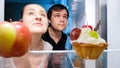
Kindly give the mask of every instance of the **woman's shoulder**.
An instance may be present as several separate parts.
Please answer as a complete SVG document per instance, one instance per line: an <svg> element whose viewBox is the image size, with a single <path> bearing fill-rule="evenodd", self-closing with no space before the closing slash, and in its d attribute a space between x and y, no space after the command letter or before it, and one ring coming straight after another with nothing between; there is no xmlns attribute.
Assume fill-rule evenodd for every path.
<svg viewBox="0 0 120 68"><path fill-rule="evenodd" d="M44 40L43 39L44 43L44 49L47 50L52 50L53 48L53 46L48 42Z"/></svg>

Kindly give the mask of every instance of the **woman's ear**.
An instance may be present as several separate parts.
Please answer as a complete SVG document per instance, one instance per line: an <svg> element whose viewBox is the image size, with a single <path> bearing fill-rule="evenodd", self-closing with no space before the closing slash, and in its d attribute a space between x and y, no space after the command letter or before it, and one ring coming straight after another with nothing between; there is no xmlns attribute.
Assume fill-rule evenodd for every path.
<svg viewBox="0 0 120 68"><path fill-rule="evenodd" d="M21 22L22 22L22 19L18 20Z"/></svg>

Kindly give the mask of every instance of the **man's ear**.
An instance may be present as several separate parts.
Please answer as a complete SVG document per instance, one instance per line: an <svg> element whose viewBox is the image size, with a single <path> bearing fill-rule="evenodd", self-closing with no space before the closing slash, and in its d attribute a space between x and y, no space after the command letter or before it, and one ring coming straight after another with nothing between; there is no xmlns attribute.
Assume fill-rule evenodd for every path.
<svg viewBox="0 0 120 68"><path fill-rule="evenodd" d="M51 26L51 22L52 21L48 20L48 24L49 22L48 26Z"/></svg>
<svg viewBox="0 0 120 68"><path fill-rule="evenodd" d="M48 23L52 23L51 22L48 18Z"/></svg>

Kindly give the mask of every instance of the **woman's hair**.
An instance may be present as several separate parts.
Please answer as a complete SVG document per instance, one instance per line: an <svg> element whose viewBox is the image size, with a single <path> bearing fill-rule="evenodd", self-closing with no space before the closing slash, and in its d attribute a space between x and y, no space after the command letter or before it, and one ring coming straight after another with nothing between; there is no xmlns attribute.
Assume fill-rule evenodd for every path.
<svg viewBox="0 0 120 68"><path fill-rule="evenodd" d="M51 7L49 9L47 13L48 19L51 19L52 13L54 11L59 11L65 9L67 12L67 19L69 17L69 13L68 10L64 5L60 4L56 4Z"/></svg>
<svg viewBox="0 0 120 68"><path fill-rule="evenodd" d="M35 4L40 5L37 3L26 3L28 4L24 4L21 10L20 16L21 15L20 17L22 20L24 9L27 5Z"/></svg>
<svg viewBox="0 0 120 68"><path fill-rule="evenodd" d="M20 16L21 14L20 18L22 19L24 11L24 9L27 5L32 4L30 3L28 4L24 4L21 10Z"/></svg>

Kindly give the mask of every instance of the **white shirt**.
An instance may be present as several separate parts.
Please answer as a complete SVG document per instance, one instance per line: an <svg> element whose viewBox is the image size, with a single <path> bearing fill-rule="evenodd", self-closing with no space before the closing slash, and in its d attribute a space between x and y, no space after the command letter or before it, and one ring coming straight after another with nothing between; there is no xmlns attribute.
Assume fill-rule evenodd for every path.
<svg viewBox="0 0 120 68"><path fill-rule="evenodd" d="M16 65L14 63L13 58L5 58L4 60L4 64L3 68L16 68ZM44 68L44 65L48 63L44 62L47 60L48 62L48 59L47 59L49 55L50 54L46 53L42 55L41 59L40 64L36 67L39 68ZM44 50L43 48L44 51L47 50L51 51L53 49L52 45L51 45L47 42L43 40L44 46ZM29 59L30 61L31 63L31 59ZM37 57L38 58L40 59L41 58ZM34 58L36 59L35 56ZM17 56L17 58L18 58L18 57Z"/></svg>

